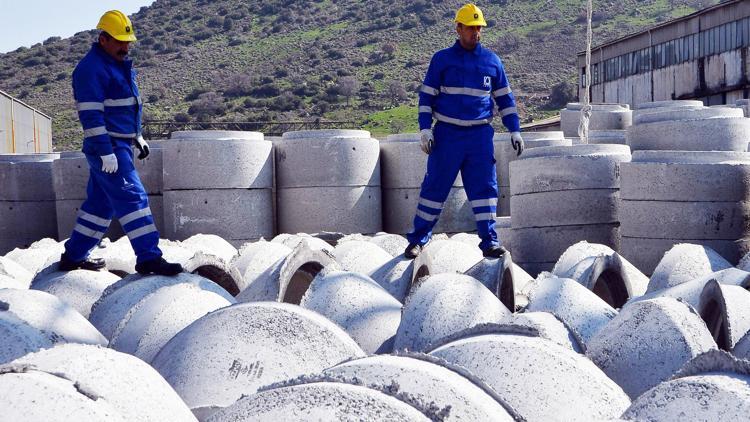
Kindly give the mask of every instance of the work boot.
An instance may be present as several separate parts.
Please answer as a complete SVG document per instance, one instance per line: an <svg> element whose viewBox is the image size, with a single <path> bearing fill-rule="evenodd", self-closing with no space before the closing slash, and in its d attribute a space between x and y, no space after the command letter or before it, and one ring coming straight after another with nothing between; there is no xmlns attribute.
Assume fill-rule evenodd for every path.
<svg viewBox="0 0 750 422"><path fill-rule="evenodd" d="M104 259L98 258L92 258L90 257L82 261L78 262L74 262L68 259L64 253L63 253L60 258L58 270L61 271L70 271L78 269L97 271L102 269L106 266Z"/></svg>
<svg viewBox="0 0 750 422"><path fill-rule="evenodd" d="M495 245L483 250L483 256L489 258L502 258L505 254L507 251L504 247Z"/></svg>
<svg viewBox="0 0 750 422"><path fill-rule="evenodd" d="M404 253L405 258L409 259L413 259L415 258L420 254L422 250L422 246L419 244L409 244L405 250Z"/></svg>
<svg viewBox="0 0 750 422"><path fill-rule="evenodd" d="M183 268L180 264L167 262L163 257L160 257L155 259L136 264L135 268L138 273L144 275L152 274L166 276L173 276L183 272Z"/></svg>

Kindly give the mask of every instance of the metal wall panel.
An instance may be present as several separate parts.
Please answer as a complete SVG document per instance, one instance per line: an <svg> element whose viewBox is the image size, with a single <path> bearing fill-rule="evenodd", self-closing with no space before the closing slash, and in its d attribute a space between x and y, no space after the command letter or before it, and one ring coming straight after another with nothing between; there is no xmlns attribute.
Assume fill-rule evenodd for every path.
<svg viewBox="0 0 750 422"><path fill-rule="evenodd" d="M0 90L0 153L19 153L52 152L52 139L51 118L5 93Z"/></svg>

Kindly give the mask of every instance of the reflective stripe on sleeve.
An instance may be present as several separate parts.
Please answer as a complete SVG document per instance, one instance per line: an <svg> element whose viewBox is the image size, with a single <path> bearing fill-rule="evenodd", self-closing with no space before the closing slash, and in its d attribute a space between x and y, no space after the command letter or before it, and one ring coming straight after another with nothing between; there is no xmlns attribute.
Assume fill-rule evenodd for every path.
<svg viewBox="0 0 750 422"><path fill-rule="evenodd" d="M92 128L86 129L84 129L84 137L87 138L102 135L107 134L107 131L105 126L101 126Z"/></svg>
<svg viewBox="0 0 750 422"><path fill-rule="evenodd" d="M439 90L428 86L423 84L420 89L420 92L424 93L428 95L434 96L438 94L439 92Z"/></svg>
<svg viewBox="0 0 750 422"><path fill-rule="evenodd" d="M511 114L517 114L517 108L515 107L507 107L509 108L502 109L500 112L503 117L504 117Z"/></svg>
<svg viewBox="0 0 750 422"><path fill-rule="evenodd" d="M510 94L512 92L510 86L503 88L501 88L493 92L493 96L496 97L498 97Z"/></svg>
<svg viewBox="0 0 750 422"><path fill-rule="evenodd" d="M88 111L93 110L100 111L104 111L104 104L100 102L80 102L76 104L76 106L78 111Z"/></svg>

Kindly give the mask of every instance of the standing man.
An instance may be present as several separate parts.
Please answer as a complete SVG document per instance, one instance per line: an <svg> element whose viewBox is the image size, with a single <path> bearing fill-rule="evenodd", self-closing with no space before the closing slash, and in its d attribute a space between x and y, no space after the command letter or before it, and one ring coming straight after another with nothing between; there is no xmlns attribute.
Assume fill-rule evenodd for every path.
<svg viewBox="0 0 750 422"><path fill-rule="evenodd" d="M110 224L113 215L118 219L129 239L137 257L136 271L143 274L176 275L182 271L181 265L165 262L158 246L159 237L148 202L148 197L134 167L132 144L140 151L138 158L143 159L149 155L149 147L141 135L142 105L131 60L127 56L130 42L136 41L133 27L128 17L119 11L108 11L101 18L97 26L101 33L89 52L78 64L73 73L73 90L78 112L84 131L83 151L87 158L90 170L86 201L81 206L73 232L65 246L59 265L61 271L80 269L99 270L105 266L103 259L91 259L88 254L99 242Z"/></svg>
<svg viewBox="0 0 750 422"><path fill-rule="evenodd" d="M520 156L524 146L520 133L520 124L513 96L500 58L479 43L481 30L486 24L481 10L475 4L466 4L457 11L455 19L458 39L452 47L439 51L433 56L419 94L419 124L421 132L421 148L428 155L427 170L422 185L412 233L406 234L409 242L404 254L409 259L416 257L430 238L444 203L459 171L473 210L484 257L500 258L507 251L501 246L494 228L498 193L493 144L494 131L490 123L493 118L493 98L504 125L511 133L511 144ZM431 127L433 118L437 121L433 131Z"/></svg>

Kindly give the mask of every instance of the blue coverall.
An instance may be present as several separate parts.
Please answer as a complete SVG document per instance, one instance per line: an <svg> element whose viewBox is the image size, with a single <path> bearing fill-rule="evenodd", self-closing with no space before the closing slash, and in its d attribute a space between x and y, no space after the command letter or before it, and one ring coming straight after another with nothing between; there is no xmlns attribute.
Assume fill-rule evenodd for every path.
<svg viewBox="0 0 750 422"><path fill-rule="evenodd" d="M494 228L498 194L493 142L494 130L490 124L493 118L493 98L504 125L511 132L520 132L520 124L513 96L501 61L497 55L478 44L474 50L465 50L458 41L451 47L440 51L433 56L419 94L419 130L431 128L433 117L437 122L434 128L434 145L428 158L426 174L422 184L414 222L414 230L406 235L409 243L423 245L428 242L451 188L460 170L466 192L474 213L482 251L500 244Z"/></svg>
<svg viewBox="0 0 750 422"><path fill-rule="evenodd" d="M82 262L100 241L114 216L118 219L130 241L139 263L159 258L163 255L158 246L159 237L148 202L148 197L134 166L131 144L141 132L142 105L131 60L115 61L95 42L91 49L75 68L72 82L78 113L84 132L83 150L90 168L90 174L87 190L87 198L81 206L73 232L65 245L65 255L72 262ZM103 172L101 156L116 154L119 170L110 174Z"/></svg>

